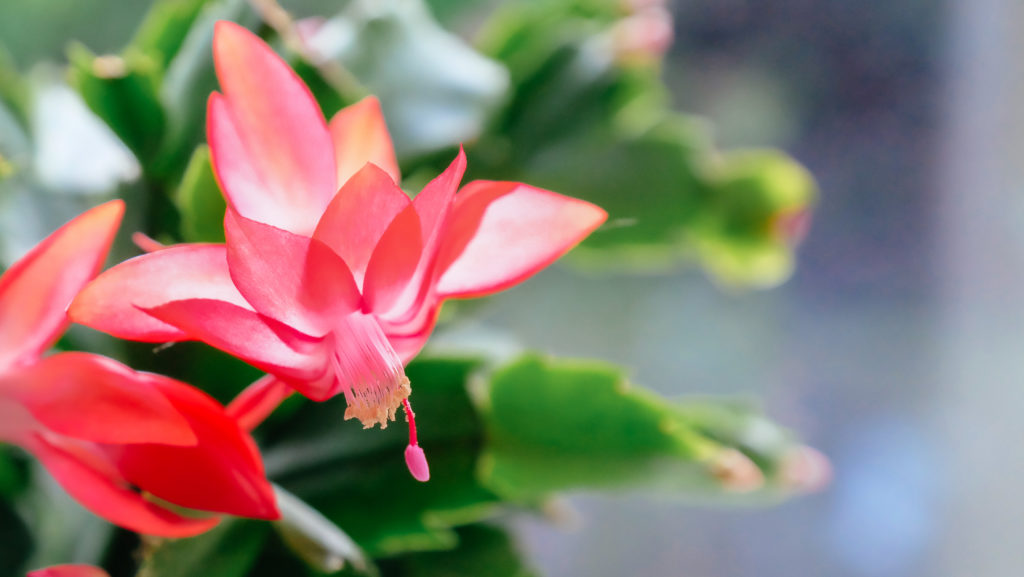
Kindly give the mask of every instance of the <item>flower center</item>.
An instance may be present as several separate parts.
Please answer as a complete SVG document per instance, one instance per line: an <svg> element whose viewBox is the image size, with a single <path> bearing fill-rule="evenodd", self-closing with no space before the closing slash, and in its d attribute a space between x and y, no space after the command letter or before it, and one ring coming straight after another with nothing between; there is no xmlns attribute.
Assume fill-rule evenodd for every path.
<svg viewBox="0 0 1024 577"><path fill-rule="evenodd" d="M360 313L354 313L344 318L335 329L335 349L332 359L339 384L348 404L344 419L357 418L366 429L378 424L384 429L389 420L394 420L397 409L411 392L409 380L406 375L401 361L374 317Z"/></svg>

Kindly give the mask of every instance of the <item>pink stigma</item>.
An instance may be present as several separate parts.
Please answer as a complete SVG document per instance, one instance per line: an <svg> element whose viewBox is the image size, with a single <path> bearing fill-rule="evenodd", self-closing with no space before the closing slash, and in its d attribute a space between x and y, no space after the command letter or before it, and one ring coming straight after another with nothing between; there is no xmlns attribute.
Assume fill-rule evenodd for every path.
<svg viewBox="0 0 1024 577"><path fill-rule="evenodd" d="M403 400L403 405L407 420L409 424L409 444L405 451L405 458L408 469L413 477L420 482L426 482L430 479L429 467L424 452L417 442L417 435L415 421L415 416L407 398Z"/></svg>

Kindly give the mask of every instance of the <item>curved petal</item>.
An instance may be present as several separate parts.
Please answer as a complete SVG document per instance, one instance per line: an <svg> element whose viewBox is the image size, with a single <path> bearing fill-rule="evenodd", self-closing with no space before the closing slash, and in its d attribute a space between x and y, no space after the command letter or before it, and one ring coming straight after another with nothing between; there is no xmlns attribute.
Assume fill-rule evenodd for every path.
<svg viewBox="0 0 1024 577"><path fill-rule="evenodd" d="M437 258L447 220L449 219L456 191L466 169L466 159L464 151L460 148L458 155L444 172L430 182L412 202L419 216L422 242L422 248L419 261L415 270L406 284L406 290L394 299L386 312L380 311L391 321L404 323L419 315L435 301L434 286L437 275Z"/></svg>
<svg viewBox="0 0 1024 577"><path fill-rule="evenodd" d="M0 279L0 367L38 356L52 345L67 326L66 309L74 297L90 279L96 275L104 261L124 211L124 203L118 199L96 207L80 215L53 233L12 266Z"/></svg>
<svg viewBox="0 0 1024 577"><path fill-rule="evenodd" d="M87 565L77 565L68 564L49 567L28 572L26 577L109 577L108 573L98 567Z"/></svg>
<svg viewBox="0 0 1024 577"><path fill-rule="evenodd" d="M198 439L198 443L190 447L177 447L159 444L135 444L109 448L115 465L128 481L148 492L171 503L189 508L266 519L279 519L271 484L266 480L261 459L254 442L225 411L221 405L203 392L175 380L155 375L148 375L152 383L187 420Z"/></svg>
<svg viewBox="0 0 1024 577"><path fill-rule="evenodd" d="M132 241L139 249L145 253L156 252L169 247L140 231L135 231L131 236Z"/></svg>
<svg viewBox="0 0 1024 577"><path fill-rule="evenodd" d="M407 364L418 355L428 341L436 325L440 310L440 305L425 307L415 320L399 328L384 323L382 326L387 334L389 341L401 360L403 364Z"/></svg>
<svg viewBox="0 0 1024 577"><path fill-rule="evenodd" d="M218 92L211 92L207 102L207 139L211 152L211 164L217 180L228 205L243 213L262 220L275 218L273 214L278 208L273 201L273 191L265 184L252 159L244 143L226 98Z"/></svg>
<svg viewBox="0 0 1024 577"><path fill-rule="evenodd" d="M464 150L460 147L458 154L447 169L425 186L413 201L421 220L423 238L425 246L429 244L431 238L438 236L449 213L457 190L466 170L466 158Z"/></svg>
<svg viewBox="0 0 1024 577"><path fill-rule="evenodd" d="M437 286L438 294L442 298L479 296L499 291L522 281L548 265L572 248L604 222L607 216L604 210L588 202L518 183L477 181L467 185L457 198L451 222L446 230L439 266L442 273Z"/></svg>
<svg viewBox="0 0 1024 577"><path fill-rule="evenodd" d="M239 358L263 370L291 380L315 380L325 373L329 360L328 351L323 340L303 334L284 324L255 312L222 301L203 299L189 299L170 302L156 307L145 309L149 314L182 330L190 339L199 340Z"/></svg>
<svg viewBox="0 0 1024 577"><path fill-rule="evenodd" d="M234 284L260 314L282 322L310 335L322 336L330 330L334 319L345 316L360 306L362 298L345 262L324 243L249 219L229 209L224 217L224 233L227 239L227 266Z"/></svg>
<svg viewBox="0 0 1024 577"><path fill-rule="evenodd" d="M226 407L226 411L239 425L244 430L251 431L261 424L282 402L295 392L294 387L272 375L268 374L254 382L244 390Z"/></svg>
<svg viewBox="0 0 1024 577"><path fill-rule="evenodd" d="M367 164L347 181L340 189L320 219L313 236L333 249L346 263L357 280L361 281L376 244L397 215L410 205L410 199L382 169L372 164Z"/></svg>
<svg viewBox="0 0 1024 577"><path fill-rule="evenodd" d="M186 518L149 502L140 494L132 490L110 462L92 445L59 438L36 435L25 441L25 448L41 461L48 471L67 492L89 510L115 524L141 533L174 538L194 536L210 529L218 523L218 518Z"/></svg>
<svg viewBox="0 0 1024 577"><path fill-rule="evenodd" d="M332 141L322 114L310 91L296 74L269 46L245 28L227 21L220 21L215 25L213 49L215 67L226 105L208 122L208 137L218 176L232 205L245 216L301 234L309 234L337 189L337 178ZM226 168L237 164L221 162L240 153L248 160L237 165L246 169L237 173ZM254 187L254 175L263 186Z"/></svg>
<svg viewBox="0 0 1024 577"><path fill-rule="evenodd" d="M363 291L368 309L374 311L388 311L403 293L415 273L421 257L422 247L420 219L414 207L410 206L399 214L381 237L368 264L363 286Z"/></svg>
<svg viewBox="0 0 1024 577"><path fill-rule="evenodd" d="M182 244L136 257L112 267L100 275L76 297L67 313L73 321L124 339L154 342L161 342L187 339L188 335L180 329L160 321L142 310L158 306L171 301L198 298L220 300L246 308L251 308L234 285L229 273L224 245Z"/></svg>
<svg viewBox="0 0 1024 577"><path fill-rule="evenodd" d="M235 285L250 304L262 314L278 320L307 334L321 336L329 331L334 320L360 307L362 298L347 266L332 250L319 241L245 218L229 209L225 217L225 229L229 270Z"/></svg>
<svg viewBox="0 0 1024 577"><path fill-rule="evenodd" d="M375 96L370 96L339 111L331 120L328 126L334 145L338 178L337 182L340 187L368 163L373 163L389 175L394 182L401 182L401 176L391 138L386 125L379 101Z"/></svg>
<svg viewBox="0 0 1024 577"><path fill-rule="evenodd" d="M119 443L138 443L157 442L172 445L195 445L196 438L187 422L158 390L149 385L147 376L105 357L81 352L68 352L48 357L29 366L11 371L0 376L0 392L13 397L25 407L37 421L50 430L73 438L96 442Z"/></svg>

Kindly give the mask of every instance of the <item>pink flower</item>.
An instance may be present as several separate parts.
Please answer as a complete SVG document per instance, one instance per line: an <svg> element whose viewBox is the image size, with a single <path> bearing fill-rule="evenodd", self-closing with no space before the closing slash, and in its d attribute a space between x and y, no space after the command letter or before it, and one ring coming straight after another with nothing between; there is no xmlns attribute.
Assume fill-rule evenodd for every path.
<svg viewBox="0 0 1024 577"><path fill-rule="evenodd" d="M194 535L216 525L217 518L186 518L148 500L132 486L166 501L189 508L265 518L279 516L254 443L213 399L183 383L156 375L136 372L108 358L75 351L42 357L68 325L65 310L74 296L100 269L123 213L123 203L115 200L83 213L47 238L0 277L0 441L17 444L36 456L68 493L94 513L114 523L139 532L172 537Z"/></svg>
<svg viewBox="0 0 1024 577"><path fill-rule="evenodd" d="M223 94L214 93L209 100L207 130L215 170L229 207L225 219L226 245L179 245L132 259L105 272L80 295L69 312L76 321L123 338L155 342L198 339L238 357L272 374L245 401L258 406L261 396L280 398L280 387L288 386L317 401L343 393L349 406L344 416L384 428L411 392L403 366L426 344L444 299L488 295L521 282L572 248L605 220L606 212L589 203L515 182L472 181L455 194L467 165L463 152L412 200L398 187L399 169L378 101L371 97L341 111L327 124L307 87L267 45L239 25L221 21L214 32L214 59ZM407 455L413 475L424 480L429 475L413 435Z"/></svg>

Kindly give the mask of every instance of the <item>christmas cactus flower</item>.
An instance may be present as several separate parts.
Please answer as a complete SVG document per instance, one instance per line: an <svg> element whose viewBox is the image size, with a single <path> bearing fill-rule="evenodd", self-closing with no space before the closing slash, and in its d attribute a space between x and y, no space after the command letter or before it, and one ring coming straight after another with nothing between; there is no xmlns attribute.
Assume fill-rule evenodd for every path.
<svg viewBox="0 0 1024 577"><path fill-rule="evenodd" d="M567 252L603 222L607 213L590 203L514 182L471 182L456 193L467 164L463 153L411 200L398 185L399 169L378 101L371 97L345 109L327 123L307 86L268 46L244 28L229 22L218 22L214 37L214 60L222 91L209 99L207 131L215 171L228 205L225 221L226 244L177 245L132 259L105 272L78 297L69 312L76 321L123 338L155 342L196 339L231 353L271 374L239 401L250 408L273 406L284 386L317 401L343 393L348 405L345 417L359 419L365 427L386 426L403 404L410 422L410 442L406 455L412 474L421 481L428 478L426 462L416 440L404 365L419 352L432 332L443 300L488 295L519 283Z"/></svg>
<svg viewBox="0 0 1024 577"><path fill-rule="evenodd" d="M124 210L122 201L112 201L84 213L52 234L0 277L0 441L19 445L39 459L62 487L88 509L111 522L141 533L172 537L194 535L216 525L217 517L185 517L149 500L147 494L186 508L261 518L277 518L279 514L254 443L220 405L196 389L167 377L136 372L110 359L89 353L69 352L42 357L68 325L65 310L75 295L100 270Z"/></svg>

